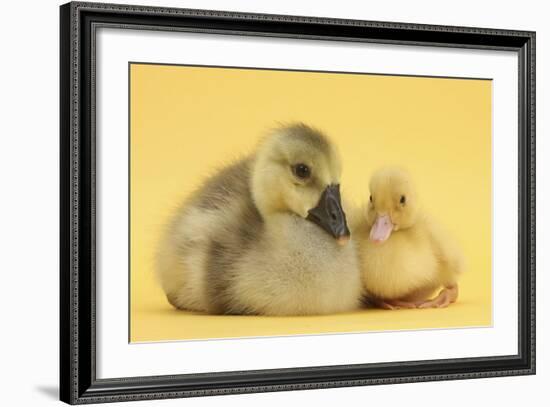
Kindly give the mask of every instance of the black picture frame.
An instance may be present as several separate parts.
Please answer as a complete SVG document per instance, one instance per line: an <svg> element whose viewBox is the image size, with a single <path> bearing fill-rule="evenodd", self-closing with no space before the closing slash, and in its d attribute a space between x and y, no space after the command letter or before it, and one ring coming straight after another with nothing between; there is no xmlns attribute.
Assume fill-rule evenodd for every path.
<svg viewBox="0 0 550 407"><path fill-rule="evenodd" d="M526 31L412 24L198 10L73 2L60 6L60 185L60 399L67 403L76 404L305 389L531 374L535 374L535 33ZM94 42L95 29L101 26L113 26L131 29L196 31L244 35L351 41L494 50L512 50L519 54L519 148L518 189L519 219L518 248L519 350L517 354L504 356L297 368L233 372L104 379L96 379L95 260L95 93Z"/></svg>

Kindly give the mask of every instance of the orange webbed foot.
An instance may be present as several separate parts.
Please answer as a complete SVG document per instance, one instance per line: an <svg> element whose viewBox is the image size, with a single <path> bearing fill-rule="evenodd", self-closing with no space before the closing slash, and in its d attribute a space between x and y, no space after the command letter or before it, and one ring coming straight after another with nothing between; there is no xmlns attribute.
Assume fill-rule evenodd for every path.
<svg viewBox="0 0 550 407"><path fill-rule="evenodd" d="M446 287L440 291L438 295L434 298L430 300L427 300L418 304L418 308L444 308L457 301L458 295L458 287L459 286L455 285L450 287Z"/></svg>

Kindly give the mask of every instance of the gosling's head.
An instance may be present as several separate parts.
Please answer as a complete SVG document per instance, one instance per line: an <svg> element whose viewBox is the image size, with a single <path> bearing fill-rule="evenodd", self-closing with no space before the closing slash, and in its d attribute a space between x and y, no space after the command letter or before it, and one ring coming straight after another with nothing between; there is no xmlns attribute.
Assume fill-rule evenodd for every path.
<svg viewBox="0 0 550 407"><path fill-rule="evenodd" d="M410 176L406 171L398 168L387 168L377 171L371 178L369 187L370 189L370 196L367 211L367 223L370 228L370 239L379 243L386 241L393 232L409 228L414 225L416 219L418 208L416 191Z"/></svg>
<svg viewBox="0 0 550 407"><path fill-rule="evenodd" d="M300 123L279 128L270 133L260 144L252 171L252 193L256 206L264 218L276 213L291 213L313 222L335 238L339 243L344 244L349 240L350 234L341 202L339 189L341 172L341 161L338 153L326 136L319 131L306 125Z"/></svg>

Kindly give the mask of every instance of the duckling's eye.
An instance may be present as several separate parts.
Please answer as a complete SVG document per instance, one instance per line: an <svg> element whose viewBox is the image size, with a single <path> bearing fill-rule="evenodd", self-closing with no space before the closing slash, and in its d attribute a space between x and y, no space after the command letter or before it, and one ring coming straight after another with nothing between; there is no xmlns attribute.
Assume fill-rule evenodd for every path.
<svg viewBox="0 0 550 407"><path fill-rule="evenodd" d="M369 198L369 199L372 204L373 200L372 195L371 194Z"/></svg>
<svg viewBox="0 0 550 407"><path fill-rule="evenodd" d="M406 199L405 195L401 195L400 202L401 205L405 205L406 201Z"/></svg>
<svg viewBox="0 0 550 407"><path fill-rule="evenodd" d="M310 168L306 164L300 163L293 166L292 169L295 176L301 179L307 179L311 176L311 172Z"/></svg>

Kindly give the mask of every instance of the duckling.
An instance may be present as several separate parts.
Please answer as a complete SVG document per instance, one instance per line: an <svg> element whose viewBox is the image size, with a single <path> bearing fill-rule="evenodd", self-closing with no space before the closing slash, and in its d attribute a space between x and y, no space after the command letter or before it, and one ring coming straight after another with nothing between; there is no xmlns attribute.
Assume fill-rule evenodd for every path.
<svg viewBox="0 0 550 407"><path fill-rule="evenodd" d="M323 133L302 123L279 127L266 136L253 154L223 169L207 180L180 208L169 225L159 247L157 259L157 275L169 301L175 308L217 314L301 315L337 313L359 308L361 300L361 280L355 244L351 240L340 194L341 159L334 146Z"/></svg>
<svg viewBox="0 0 550 407"><path fill-rule="evenodd" d="M464 267L463 256L456 242L432 219L420 210L416 190L410 175L404 170L397 168L386 168L375 172L370 181L370 199L357 226L363 285L366 291L365 298L369 304L386 309L446 307L458 299L458 285L457 280ZM437 289L441 289L435 298L429 298Z"/></svg>

